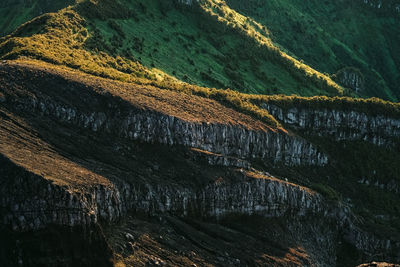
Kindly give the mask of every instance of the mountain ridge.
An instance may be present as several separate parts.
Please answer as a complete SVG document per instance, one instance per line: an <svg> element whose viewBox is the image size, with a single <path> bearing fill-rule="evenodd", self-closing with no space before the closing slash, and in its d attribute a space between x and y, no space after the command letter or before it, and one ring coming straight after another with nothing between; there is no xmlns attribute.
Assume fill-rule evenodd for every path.
<svg viewBox="0 0 400 267"><path fill-rule="evenodd" d="M117 0L50 1L46 0L9 0L0 4L0 30L4 35L0 42L0 266L99 266L116 267L139 266L354 266L375 261L400 263L400 133L399 70L397 62L400 56L398 0L378 1L222 0Z"/></svg>
<svg viewBox="0 0 400 267"><path fill-rule="evenodd" d="M94 4L90 1L82 6L91 5L90 11L105 12L105 16L97 15L100 19L90 23L95 26L87 28L91 35L95 35L102 38L95 41L97 47L100 43L102 47L93 48L101 50L108 46L108 51L118 51L119 56L126 60L126 55L132 55L134 60L142 63L157 76L162 77L166 74L187 82L210 87L227 88L227 87L242 91L254 92L266 94L274 93L297 94L308 96L315 94L320 94L320 89L314 89L310 91L312 77L306 78L308 85L304 86L300 80L291 81L288 76L297 77L296 72L284 76L286 66L278 72L273 69L276 62L269 66L253 60L248 67L244 68L246 64L243 58L248 57L239 46L233 48L229 43L228 35L220 40L222 46L215 49L223 55L232 54L243 54L242 59L238 58L234 60L228 59L229 64L223 63L223 59L213 52L209 55L198 52L205 50L198 48L192 49L199 46L195 44L201 40L203 48L206 42L211 42L206 38L214 38L212 31L210 37L197 39L201 32L195 29L201 25L200 20L204 21L208 19L197 15L198 8L190 8L183 12L191 15L196 21L190 22L182 16L176 17L180 11L176 12L176 7L179 11L179 4L172 5L173 1L162 2L159 7L153 4L142 3L136 6L131 3L122 5L135 7L131 9L125 9L134 14L134 9L140 10L143 6L152 11L159 9L161 13L159 19L156 11L151 18L140 19L136 13L134 17L136 30L131 33L129 29L125 27L126 21L122 17L130 14L119 15L115 17L111 14L115 4ZM311 14L307 6L301 7L295 0L289 3L283 2L278 4L270 3L270 11L280 8L286 12L281 16L275 17L276 15L260 17L247 12L233 1L229 1L225 4L217 1L215 6L222 9L215 14L232 25L244 18L249 21L243 24L256 35L258 30L254 31L251 29L266 29L273 38L274 45L278 46L280 50L287 52L295 58L306 60L307 68L312 65L314 69L320 70L316 76L323 75L322 71L329 73L327 75L339 82L343 80L335 78L342 68L351 67L361 71L362 77L368 86L360 90L349 89L345 94L367 96L375 96L391 100L396 100L398 84L396 71L396 63L398 56L395 51L396 39L394 24L400 17L394 18L382 18L380 14L375 14L367 8L357 7L361 5L368 7L368 3L361 1L357 4L339 3L326 6L344 18L342 23L337 17L330 26L316 11ZM370 39L370 35L360 34L358 40L349 35L351 30L343 27L344 21L349 19L347 12L351 10L360 14L353 19L354 30L359 31L361 26L368 23L365 19L371 19L370 25L379 37L374 45L377 49L371 49L364 47L364 41ZM149 40L149 49L146 48L147 38L140 30L141 24L145 27L152 27L146 20L153 21L157 26L159 22L160 27L154 27L154 31L160 36ZM161 28L165 27L165 22L177 25L176 33L181 34L183 38L179 42L167 43L172 42L168 35L171 30L166 26L166 36L159 32ZM315 39L314 44L301 37L301 32L296 32L296 28L301 21L303 25L301 27L309 29L307 38ZM168 53L174 53L170 50L172 45L175 49L179 49L181 55L188 55L183 57L178 54L176 56L179 60L168 58ZM316 7L322 16L325 11L323 6L310 2L308 5L310 9ZM227 34L226 30L220 26L216 27L209 23L207 27L219 34L221 30ZM288 19L286 23L280 22L281 30L274 25L292 13L297 12L293 14L293 18ZM172 62L182 65L187 65L186 70L178 69L172 65ZM377 51L379 46L384 47L380 56L373 56L373 51ZM305 54L304 44L311 46L315 49ZM325 49L325 55L331 55L325 60L320 60L325 56L316 45ZM337 11L339 7L347 4L347 11ZM346 33L341 36L333 32L333 28ZM178 21L170 20L167 14L174 14ZM363 50L361 54L352 48L353 44ZM322 94L337 94L336 90L326 92L323 88ZM124 38L133 38L132 44L126 44ZM165 51L160 49L152 50L154 46L167 47ZM301 42L288 42L287 38L302 40ZM143 68L137 66L130 69L142 72ZM256 6L257 1L251 1L247 4L239 4ZM192 5L196 2L181 2L185 6ZM178 20L186 20L184 27L180 25ZM292 9L282 8L282 4L294 7ZM382 60L392 63L386 66L381 64ZM202 5L214 5L212 1L210 2L205 1ZM388 5L392 6L397 5L397 1L392 1ZM387 44L389 37L393 39L391 44ZM224 17L228 14L238 14L231 17ZM73 59L71 63L64 63L74 67ZM211 49L215 45L212 41L211 46L206 49ZM254 38L263 38L264 33ZM239 12L244 12L247 16L243 17ZM190 33L193 29L197 31L197 34ZM383 27L391 30L382 31ZM136 50L128 51L133 46ZM351 85L343 81L344 85L351 86ZM317 88L325 87L322 83ZM250 10L258 10L253 6ZM234 27L242 27L240 23ZM243 61L238 65L237 60ZM164 22L158 21L167 18ZM192 28L186 29L190 24ZM241 47L249 45L244 43ZM292 11L295 7L298 11ZM197 60L189 60L193 57ZM327 83L331 83L328 78ZM128 27L132 28L133 24ZM118 47L122 44L122 48ZM157 68L162 72L158 72ZM251 70L245 68L252 68Z"/></svg>
<svg viewBox="0 0 400 267"><path fill-rule="evenodd" d="M395 218L398 195L394 191L383 194L381 184L398 184L398 160L395 156L399 146L376 146L365 142L363 135L351 135L338 143L329 133L318 138L292 125L304 124L292 108L312 105L312 99L283 96L269 100L289 112L277 117L283 127L279 134L289 135L277 142L269 135L260 136L262 142L271 142L268 147L269 154L277 145L283 148L271 158L257 154L255 135L261 130L277 134L255 118L246 119L255 123L254 133L248 132L251 142L245 141L246 132L238 122L229 122L224 116L243 117L213 100L202 100L189 94L92 77L78 71L39 62L19 61L8 61L0 63L1 121L0 134L2 159L8 159L22 171L35 174L29 178L13 179L13 168L9 167L0 169L7 177L2 195L3 210L8 212L6 224L18 229L48 229L47 225L54 223L67 227L89 227L93 224L107 228L108 234L100 238L111 245L113 253L121 252L117 261L128 264L132 259L130 250L116 247L121 242L116 236L121 226L128 233L136 234L117 222L127 216L126 212L136 210L131 220L144 220L136 213L143 212L149 216L163 216L165 211L178 218L198 218L196 214L220 220L238 213L242 216L259 215L283 220L285 227L300 227L296 222L306 216L310 225L319 225L318 220L309 214L315 212L324 220L324 231L334 231L330 223L343 227L343 233L333 233L318 243L333 254L339 253L341 259L351 260L350 251L340 253L342 241L348 243L362 261L377 259L398 261L397 221L390 222L383 218L376 222L375 214L385 213ZM268 262L279 266L288 261L294 266L309 263L334 266L334 258L329 258L306 238L302 229L303 241L291 240L307 255L296 260L280 256ZM207 118L195 119L197 130L190 126L179 127L179 111L165 107L181 100L184 107L194 101L208 114L215 104L223 121ZM296 161L297 154L312 159L315 148L327 155L328 161L322 160L322 167L318 161ZM151 261L152 254L168 263L177 256L167 244L168 258L152 253L143 254L136 264L142 260ZM160 115L152 116L145 105L177 116L172 124ZM285 155L285 150L290 149L291 140L297 139L309 141L313 147L300 145ZM383 104L362 100L352 106L360 110L372 110L360 108L366 105L378 106ZM140 108L126 112L121 98L137 104ZM378 187L359 181L358 172L372 181L379 177ZM367 162L364 158L350 160L352 153L361 153L370 158ZM24 249L25 261L39 259L30 254L29 249ZM382 127L374 122L376 115L366 116L377 129L376 135ZM328 120L321 119L319 133L329 126ZM228 127L236 128L238 134L231 140ZM204 150L191 150L203 136L207 137L199 143ZM136 113L144 115L143 122L132 119ZM238 218L227 219L228 226L237 223ZM157 121L164 125L160 131L153 127ZM327 103L346 100L321 98ZM239 253L240 261L254 262ZM374 203L383 198L386 206ZM62 256L49 249L48 255ZM389 137L396 144L398 134ZM244 225L234 229L247 232ZM224 261L235 262L232 258L224 256ZM319 230L312 233L313 238L318 238ZM222 260L211 257L209 262L217 262ZM38 189L33 192L26 189L33 186ZM384 228L378 230L377 225L384 223ZM371 256L379 251L381 258ZM201 117L196 107L192 112ZM24 186L31 178L33 185ZM227 124L219 130L219 123ZM393 104L396 110L398 116L398 104ZM374 109L380 117L386 116ZM4 247L14 247L14 242ZM123 85L130 89L124 92ZM296 121L291 124L286 118ZM80 99L75 98L80 91ZM175 140L188 140L180 143ZM190 230L191 236L197 233Z"/></svg>

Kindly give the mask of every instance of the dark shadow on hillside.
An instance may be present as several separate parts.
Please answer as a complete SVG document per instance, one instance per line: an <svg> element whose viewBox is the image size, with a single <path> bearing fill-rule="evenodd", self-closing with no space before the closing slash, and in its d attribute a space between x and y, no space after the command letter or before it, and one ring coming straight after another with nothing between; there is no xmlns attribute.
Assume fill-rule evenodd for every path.
<svg viewBox="0 0 400 267"><path fill-rule="evenodd" d="M21 111L15 111L16 106L9 103L2 104L2 109L10 111L13 115L6 116L2 114L8 120L14 121L17 130L26 131L31 134L31 140L24 140L31 151L47 149L49 154L62 157L106 178L115 183L122 180L132 183L144 183L179 185L199 189L220 177L232 181L238 178L239 172L232 168L209 166L205 162L193 160L190 149L185 147L143 143L131 141L107 134L94 132L66 123L60 123L48 117ZM297 245L295 241L284 243L278 238L269 238L267 233L261 235L257 232L246 230L247 227L252 228L252 224L240 224L235 231L216 225L212 225L197 219L188 218L186 222L182 222L178 219L170 218L169 222L171 226L177 233L177 243L181 235L190 242L192 247L202 253L210 254L214 262L219 253L214 251L223 251L223 258L229 257L224 253L232 250L246 262L253 266L255 259L272 263L293 253L290 248ZM60 76L47 77L42 75L35 76L30 73L21 73L17 76L11 76L16 73L8 72L9 79L5 78L5 74L0 75L2 79L0 83L1 89L14 88L12 92L17 94L25 92L46 95L59 101L74 101L75 106L87 110L88 106L107 109L109 103L117 103L122 108L132 109L136 108L121 98L106 94L99 89L95 90L80 83L68 81ZM41 140L50 145L50 149L37 146L37 140ZM35 158L31 158L31 164L35 164ZM64 166L51 166L56 169Z"/></svg>

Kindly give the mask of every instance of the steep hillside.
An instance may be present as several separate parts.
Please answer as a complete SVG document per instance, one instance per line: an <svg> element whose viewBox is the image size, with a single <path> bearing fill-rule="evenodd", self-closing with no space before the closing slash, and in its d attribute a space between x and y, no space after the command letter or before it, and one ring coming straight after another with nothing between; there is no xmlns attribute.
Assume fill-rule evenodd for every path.
<svg viewBox="0 0 400 267"><path fill-rule="evenodd" d="M400 99L400 27L400 1L311 1L289 0L272 1L254 0L248 1L226 0L230 7L241 13L254 19L269 29L273 41L311 66L319 71L337 75L336 80L359 91L359 95L374 96L394 100ZM347 80L343 76L343 71L355 75Z"/></svg>
<svg viewBox="0 0 400 267"><path fill-rule="evenodd" d="M255 113L245 114L225 100L197 96L190 91L179 91L151 86L119 82L88 75L75 70L35 61L9 61L0 63L0 91L1 231L0 261L15 267L19 261L25 266L50 266L62 262L67 266L141 266L165 264L173 265L236 266L249 265L302 266L306 265L329 266L351 266L373 260L400 261L399 182L399 104L370 99L356 101L344 98L306 98L278 96L270 97L237 95L276 115L279 124L259 120ZM243 242L253 245L243 250Z"/></svg>
<svg viewBox="0 0 400 267"><path fill-rule="evenodd" d="M381 8L376 2L352 1L337 1L331 2L309 1L305 4L301 1L225 1L215 0L182 2L178 1L116 1L102 0L98 1L82 1L67 12L63 11L38 19L22 28L14 37L24 37L23 40L14 38L2 45L2 56L8 58L10 50L14 50L12 57L25 55L63 64L101 75L124 76L125 80L134 78L118 73L101 72L97 69L106 66L124 73L166 80L172 77L182 81L202 86L234 89L242 92L268 94L279 93L308 96L323 94L333 95L342 94L342 90L328 76L348 89L345 94L374 97L397 101L399 95L400 73L398 64L400 57L398 53L400 12L396 1L385 2ZM39 1L4 3L0 9L6 15L0 21L3 28L15 29L16 25L44 12L57 10L72 3L65 1L53 2ZM53 35L56 28L59 36L54 42L67 44L62 49L70 51L61 56L46 36ZM73 24L75 28L72 37L68 32ZM86 62L75 55L84 53ZM96 51L103 51L102 57L98 59ZM15 15L13 10L19 10L25 14Z"/></svg>
<svg viewBox="0 0 400 267"><path fill-rule="evenodd" d="M0 3L0 121L0 266L86 266L341 266L348 267L375 261L400 263L400 105L399 101L400 69L400 2L396 0L340 0L336 1L266 0L76 0L7 0Z"/></svg>
<svg viewBox="0 0 400 267"><path fill-rule="evenodd" d="M7 59L26 56L72 67L94 74L123 80L136 81L141 78L167 83L177 83L176 78L181 81L209 87L228 88L246 92L261 93L281 93L290 94L295 93L308 96L321 94L328 95L343 95L343 89L325 75L307 66L284 53L270 41L267 31L263 29L254 21L248 20L236 12L227 10L227 6L211 1L206 1L200 5L179 4L174 1L116 1L103 0L98 2L86 1L54 14L43 15L24 25L7 38L2 39L0 46L1 57ZM231 12L232 16L226 17L227 12Z"/></svg>

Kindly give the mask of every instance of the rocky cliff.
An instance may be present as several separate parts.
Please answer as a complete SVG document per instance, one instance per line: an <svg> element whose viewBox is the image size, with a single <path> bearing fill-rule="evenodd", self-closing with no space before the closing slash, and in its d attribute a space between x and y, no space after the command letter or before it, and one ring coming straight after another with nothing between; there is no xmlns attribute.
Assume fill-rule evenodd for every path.
<svg viewBox="0 0 400 267"><path fill-rule="evenodd" d="M346 241L362 260L400 260L400 241L395 237L383 237L360 227L360 219L353 214L351 204L331 200L306 186L297 184L251 167L271 164L294 170L324 168L329 165L328 156L309 141L295 134L272 128L262 122L212 100L145 86L129 85L84 75L75 72L22 63L3 62L0 67L0 181L1 227L19 233L49 229L55 225L67 229L81 228L90 233L95 226L127 228L125 219L140 214L159 219L158 224L189 238L196 247L209 252L210 243L236 244L241 241L228 239L235 229L250 235L246 227L236 225L238 215L264 222L270 220L283 229L245 238L275 247L282 247L282 251L268 250L273 256L260 259L261 263L285 266L317 265L334 266L337 260L335 255ZM379 145L388 145L400 135L400 124L398 120L382 116L371 117L356 111L290 109L286 110L265 103L265 108L295 132L310 134L315 133L335 139L366 140ZM143 246L154 246L156 240L152 240L145 234L135 239L132 235L137 226L128 229L122 234L124 242L119 249L121 234L112 228L109 233L96 232L96 237L106 241L116 250L120 249L128 263L132 254L141 251ZM188 231L183 224L168 228L174 218L223 223L229 217L232 229L204 235L200 221ZM226 254L209 256L219 264L240 265L247 257L240 254L241 259ZM174 244L182 242L185 238L178 240L166 239L163 244L175 255ZM19 246L20 238L11 239L9 247ZM257 255L247 260L247 265L256 264ZM168 261L151 258L152 264ZM214 235L224 241L209 241ZM191 251L191 259L199 258ZM25 257L9 256L14 260ZM162 222L170 216L168 223Z"/></svg>
<svg viewBox="0 0 400 267"><path fill-rule="evenodd" d="M362 140L370 142L377 145L392 145L394 140L400 135L400 120L389 116L381 115L374 116L366 114L362 112L350 110L320 109L305 108L301 107L282 108L276 105L265 103L261 105L277 118L288 126L308 134L333 137L337 140Z"/></svg>
<svg viewBox="0 0 400 267"><path fill-rule="evenodd" d="M52 181L53 173L35 173L34 166L42 170L39 162L34 162L37 155L33 154L28 160L32 169L16 164L18 153L5 152L3 147L2 165L1 209L3 225L10 226L13 231L27 231L43 229L55 225L74 227L89 227L99 222L110 224L120 221L128 212L143 213L153 216L164 214L185 217L220 219L232 214L255 215L271 218L283 218L320 217L334 224L336 229L344 233L343 238L373 259L376 253L382 253L382 258L399 259L400 242L388 239L381 239L360 229L354 224L354 220L348 207L339 207L327 203L321 195L309 189L272 177L268 174L240 169L206 184L198 186L178 184L171 181L165 181L158 183L143 181L132 173L124 177L119 175L106 184L97 182L83 185L73 183L59 184L57 180ZM65 165L56 161L45 163L65 173ZM32 152L40 148L29 147ZM100 162L95 162L95 165L105 165ZM86 170L74 170L81 173ZM57 154L50 157L57 158ZM17 143L11 145L18 147ZM20 132L25 131L21 127ZM109 171L115 173L115 169Z"/></svg>
<svg viewBox="0 0 400 267"><path fill-rule="evenodd" d="M339 70L336 74L335 73L334 80L335 80L340 84L347 88L353 89L356 93L360 93L364 88L365 84L364 78L362 74L359 69L353 68L348 68L350 67Z"/></svg>
<svg viewBox="0 0 400 267"><path fill-rule="evenodd" d="M117 181L113 186L96 185L86 188L84 192L65 186L56 185L46 179L12 164L9 159L2 158L2 165L3 185L1 189L1 203L3 224L12 226L12 230L25 231L42 229L50 225L74 226L91 225L100 221L112 223L116 221L126 214L127 210L132 210L152 215L168 213L180 216L194 215L202 217L221 218L229 214L241 214L277 217L290 214L296 216L302 216L313 213L324 213L325 206L320 195L307 189L260 174L243 172L235 182L221 181L217 180L213 183L203 188L195 188L179 186L159 185L148 183L122 183Z"/></svg>
<svg viewBox="0 0 400 267"><path fill-rule="evenodd" d="M325 165L328 161L328 157L307 141L299 137L287 134L281 130L274 130L265 125L260 124L254 125L246 124L246 120L252 120L247 117L243 117L242 122L230 116L231 121L237 120L236 126L229 123L207 121L200 117L191 120L183 119L179 114L179 110L169 114L155 111L153 107L145 104L141 106L135 105L118 95L114 95L105 88L100 89L104 92L99 94L94 91L88 91L83 84L79 85L76 81L64 81L59 82L68 82L65 86L73 89L68 94L81 94L87 92L97 99L88 107L83 101L78 104L76 100L66 103L65 99L60 101L54 98L41 88L35 88L31 92L18 95L10 91L5 83L2 89L6 103L17 110L36 113L42 116L51 117L61 122L68 123L97 132L104 132L108 134L116 135L133 140L139 140L147 142L156 142L171 145L181 145L198 148L223 155L244 158L261 158L290 165L308 164L313 165ZM202 99L194 97L200 104ZM166 105L161 101L158 105ZM206 114L209 118L214 114ZM233 113L229 110L225 113ZM7 72L12 73L10 68ZM178 108L172 107L171 110Z"/></svg>

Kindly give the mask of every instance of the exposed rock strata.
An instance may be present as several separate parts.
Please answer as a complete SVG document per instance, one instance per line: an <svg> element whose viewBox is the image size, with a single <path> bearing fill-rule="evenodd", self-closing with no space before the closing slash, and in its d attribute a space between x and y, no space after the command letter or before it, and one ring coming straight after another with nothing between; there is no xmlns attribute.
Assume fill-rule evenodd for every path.
<svg viewBox="0 0 400 267"><path fill-rule="evenodd" d="M68 226L87 225L101 221L111 222L120 219L129 209L154 215L166 212L181 216L193 215L218 218L231 213L254 214L265 216L280 216L287 214L303 216L307 213L321 212L324 206L320 195L298 186L272 179L255 179L243 174L243 180L232 183L221 181L203 188L196 189L173 185L153 184L129 184L125 182L117 182L117 186L113 187L97 185L87 188L83 192L56 185L41 177L26 171L3 158L1 163L8 166L8 172L3 171L4 180L0 199L3 224L12 226L14 230L24 231L40 229L52 224Z"/></svg>
<svg viewBox="0 0 400 267"><path fill-rule="evenodd" d="M9 160L6 156L0 156L2 184L0 188L0 198L2 223L17 231L37 230L52 224L67 226L90 225L99 221L110 222L117 221L129 211L143 212L150 215L171 214L178 216L186 216L193 215L208 218L220 218L230 214L260 215L267 217L294 217L317 216L334 222L333 229L343 232L345 239L367 255L371 256L375 253L381 253L382 257L400 260L400 242L380 239L357 228L349 208L332 206L320 195L303 187L299 186L257 173L250 173L243 170L241 178L230 180L219 179L203 187L185 186L168 181L156 183L129 180L124 177L115 178L110 186L94 184L84 188L75 188L53 184L43 176L30 172ZM250 167L245 160L235 158L261 158L289 164L326 164L326 157L303 139L280 132L256 130L234 125L218 123L214 124L185 120L159 112L138 108L132 105L123 105L111 97L99 95L100 100L85 109L83 103L72 106L38 92L31 92L16 96L8 92L3 95L3 105L9 109L25 115L46 118L75 129L88 129L95 133L152 143L154 142L171 145L184 145L214 152L203 155L211 165L232 166L249 169ZM333 136L338 140L367 140L379 145L390 144L392 138L400 135L400 121L381 116L370 117L358 112L290 109L286 112L275 106L264 106L286 124L299 129L316 132L322 135ZM107 105L97 106L99 102Z"/></svg>
<svg viewBox="0 0 400 267"><path fill-rule="evenodd" d="M114 108L110 98L109 110L97 111L95 107L93 111L82 111L77 108L56 102L51 99L37 96L29 98L6 99L10 105L18 110L50 117L64 123L69 123L73 125L86 128L96 132L104 132L111 135L115 134L122 137L151 143L156 142L171 145L181 145L193 147L228 156L243 158L262 158L276 162L281 162L288 165L298 165L302 164L317 165L325 165L328 161L328 157L319 151L315 146L303 139L280 131L264 130L253 130L227 124L213 124L205 122L197 122L187 121L165 114L152 111L140 110L133 107L129 108Z"/></svg>
<svg viewBox="0 0 400 267"><path fill-rule="evenodd" d="M286 110L275 105L265 103L261 105L266 109L277 119L289 126L307 133L315 135L332 137L337 140L362 140L370 142L377 145L391 145L393 142L393 138L398 138L400 135L400 120L383 116L369 116L364 113L352 111L325 109L310 109L293 107Z"/></svg>
<svg viewBox="0 0 400 267"><path fill-rule="evenodd" d="M377 259L381 260L390 259L396 262L400 261L400 241L395 240L383 239L378 238L378 237L361 230L353 226L346 229L345 234L345 239L347 240L366 255L370 259L368 260Z"/></svg>
<svg viewBox="0 0 400 267"><path fill-rule="evenodd" d="M335 75L335 80L345 87L352 89L356 92L358 93L364 89L364 78L362 74L359 69L348 67L341 70L336 74Z"/></svg>
<svg viewBox="0 0 400 267"><path fill-rule="evenodd" d="M75 226L88 226L99 221L111 223L123 217L128 210L139 212L144 212L150 215L169 214L180 216L199 216L209 218L220 218L230 214L260 215L265 217L300 216L322 216L337 222L338 227L345 233L344 238L366 254L372 256L378 252L385 256L399 261L400 242L389 240L382 240L361 230L355 226L349 209L345 207L330 208L320 195L301 187L266 177L256 178L243 175L243 180L235 182L218 181L203 188L196 189L172 185L132 184L117 182L117 187L97 186L85 189L84 193L55 185L39 176L27 172L14 166L12 173L17 176L9 177L1 189L2 223L9 226L18 231L36 230L44 228L50 225Z"/></svg>
<svg viewBox="0 0 400 267"><path fill-rule="evenodd" d="M29 172L20 167L15 165L2 156L0 156L2 181L0 199L2 219L2 224L11 226L13 230L24 231L42 229L51 224L66 226L89 225L97 222L98 218L109 221L119 218L122 214L123 208L118 190L111 188L99 185L89 189L84 192L77 192L69 188L56 185L42 177Z"/></svg>

